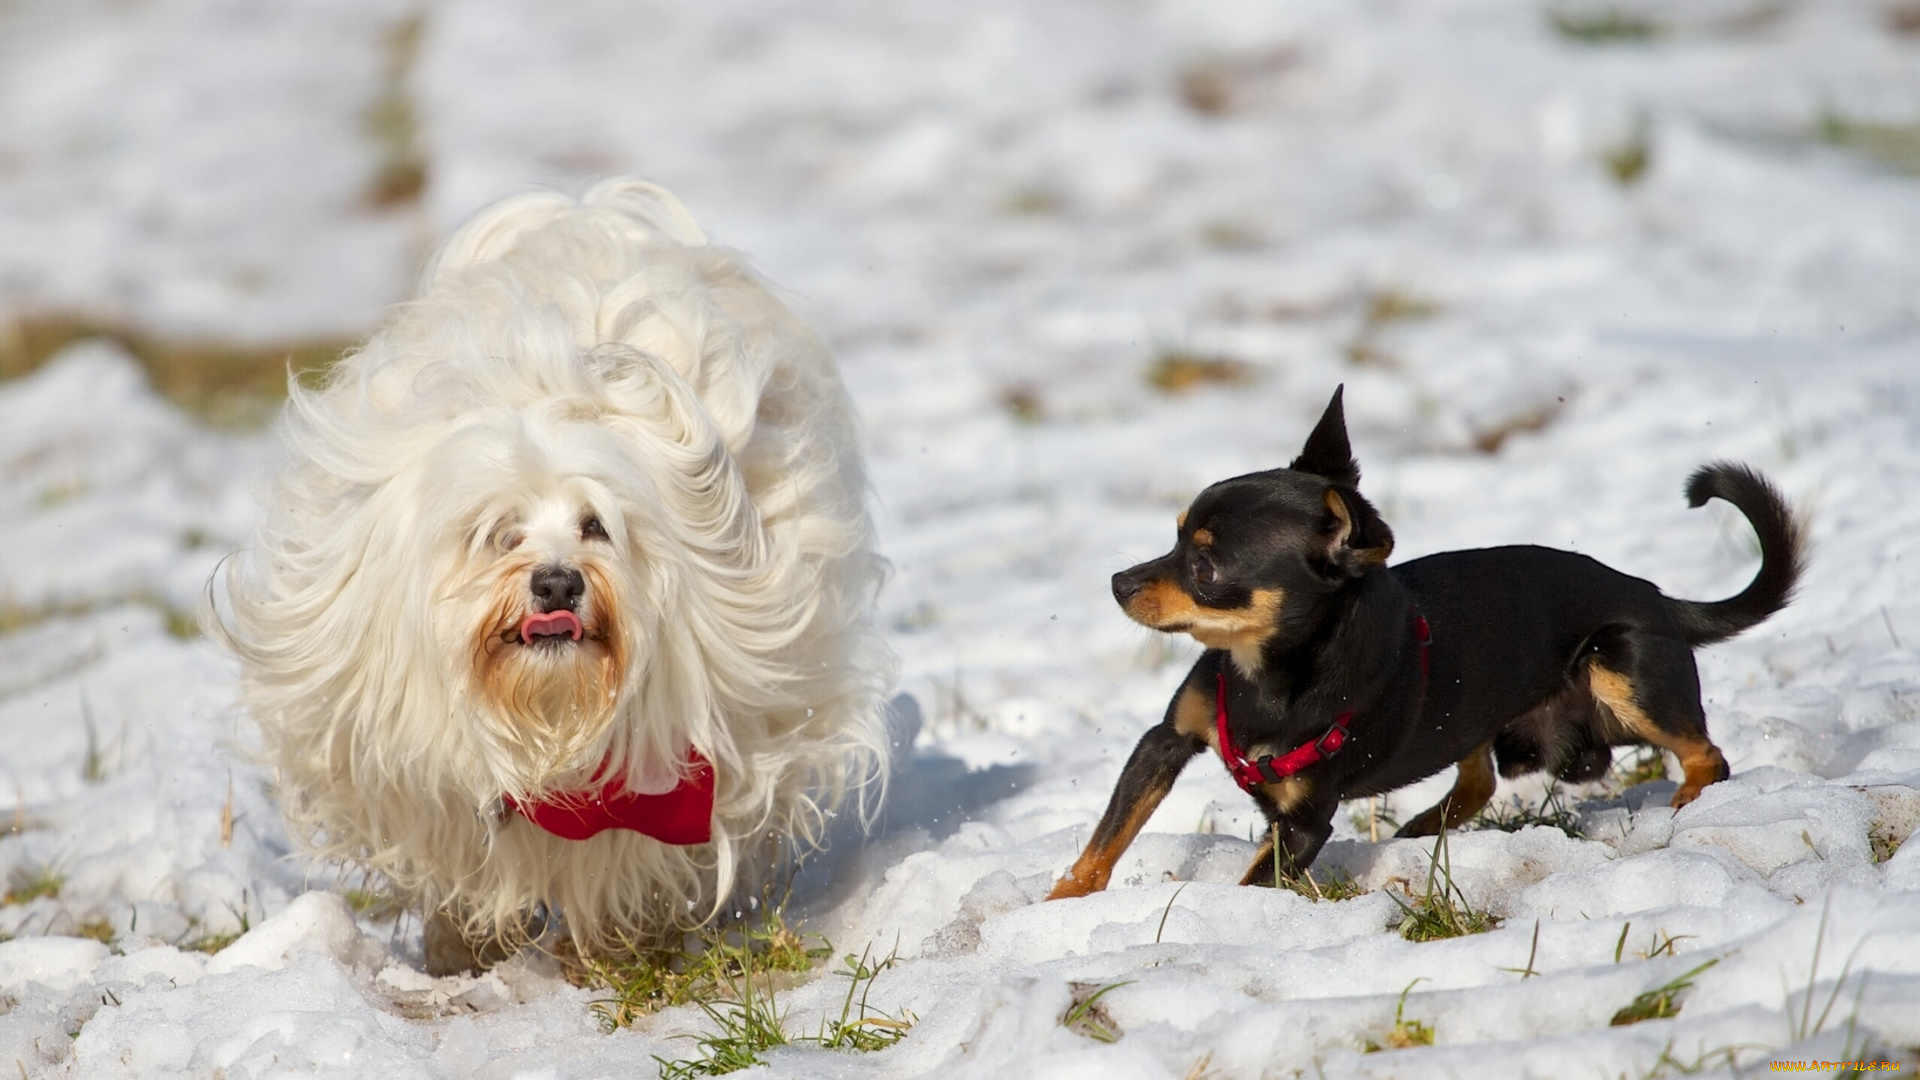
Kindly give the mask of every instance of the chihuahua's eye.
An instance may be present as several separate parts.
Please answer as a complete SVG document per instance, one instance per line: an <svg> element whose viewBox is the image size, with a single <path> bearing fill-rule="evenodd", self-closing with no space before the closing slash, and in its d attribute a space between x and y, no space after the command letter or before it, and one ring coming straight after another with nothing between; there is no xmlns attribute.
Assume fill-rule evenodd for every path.
<svg viewBox="0 0 1920 1080"><path fill-rule="evenodd" d="M601 521L597 516L589 515L582 522L580 528L580 535L583 540L608 540L608 535Z"/></svg>
<svg viewBox="0 0 1920 1080"><path fill-rule="evenodd" d="M1192 575L1197 585L1208 586L1215 584L1218 579L1218 572L1211 559L1204 555L1198 555L1193 562Z"/></svg>

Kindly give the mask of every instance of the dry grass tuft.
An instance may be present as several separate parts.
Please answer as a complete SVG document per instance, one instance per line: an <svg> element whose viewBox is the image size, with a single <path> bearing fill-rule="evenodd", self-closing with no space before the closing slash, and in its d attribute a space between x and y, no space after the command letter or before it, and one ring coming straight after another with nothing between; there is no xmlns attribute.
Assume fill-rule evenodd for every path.
<svg viewBox="0 0 1920 1080"><path fill-rule="evenodd" d="M1160 354L1150 364L1145 375L1147 382L1156 389L1171 395L1184 394L1204 385L1245 386L1255 381L1256 369L1244 361L1226 356L1209 356L1181 350L1171 350Z"/></svg>
<svg viewBox="0 0 1920 1080"><path fill-rule="evenodd" d="M1565 801L1564 795L1557 783L1550 783L1537 804L1527 805L1516 796L1501 804L1489 804L1471 822L1476 828L1514 833L1531 826L1544 826L1558 829L1571 838L1578 839L1583 837L1577 812Z"/></svg>
<svg viewBox="0 0 1920 1080"><path fill-rule="evenodd" d="M103 919L96 919L79 925L75 930L74 936L88 939L111 945L115 939L115 934L111 923Z"/></svg>
<svg viewBox="0 0 1920 1080"><path fill-rule="evenodd" d="M825 1023L817 1041L825 1048L861 1052L871 1052L889 1047L900 1041L918 1020L908 1010L893 1018L869 1008L871 988L880 973L893 967L898 961L897 947L885 959L873 960L871 947L858 957L848 954L843 957L845 968L835 973L850 980L839 1018Z"/></svg>
<svg viewBox="0 0 1920 1080"><path fill-rule="evenodd" d="M1695 976L1717 964L1717 959L1711 959L1667 983L1639 995L1629 1004L1616 1012L1610 1022L1610 1026L1626 1026L1647 1020L1671 1018L1680 1013L1679 998L1682 992L1691 986Z"/></svg>
<svg viewBox="0 0 1920 1080"><path fill-rule="evenodd" d="M1392 288L1383 288L1373 292L1364 299L1363 321L1371 329L1388 323L1432 318L1441 312L1441 306L1438 302L1407 292Z"/></svg>
<svg viewBox="0 0 1920 1080"><path fill-rule="evenodd" d="M1667 779L1669 774L1664 753L1656 747L1641 747L1635 755L1623 763L1616 763L1613 768L1611 779L1613 786L1622 791L1645 783Z"/></svg>
<svg viewBox="0 0 1920 1080"><path fill-rule="evenodd" d="M1887 4L1883 11L1884 24L1889 33L1900 36L1911 36L1920 35L1920 0L1897 0L1897 2Z"/></svg>
<svg viewBox="0 0 1920 1080"><path fill-rule="evenodd" d="M1472 446L1481 453L1490 454L1497 453L1508 439L1515 435L1542 430L1551 424L1564 411L1565 397L1557 397L1553 404L1544 404L1519 412L1493 424L1476 430L1472 439Z"/></svg>
<svg viewBox="0 0 1920 1080"><path fill-rule="evenodd" d="M1649 125L1645 117L1637 117L1625 137L1602 150L1600 161L1617 184L1622 187L1631 187L1642 179L1652 163L1652 148Z"/></svg>
<svg viewBox="0 0 1920 1080"><path fill-rule="evenodd" d="M386 64L380 94L362 116L367 131L380 150L379 165L363 196L366 203L379 209L414 203L420 197L428 181L428 162L420 146L418 115L407 84L419 52L425 28L425 16L417 12L391 27L385 41Z"/></svg>
<svg viewBox="0 0 1920 1080"><path fill-rule="evenodd" d="M234 806L234 785L230 772L228 776L226 797L222 807L219 823L219 841L223 849L231 849L234 826L236 820Z"/></svg>
<svg viewBox="0 0 1920 1080"><path fill-rule="evenodd" d="M241 907L235 908L229 905L229 910L236 915L239 926L238 931L215 934L201 933L182 942L177 947L185 951L194 951L210 955L218 953L251 930L251 919L243 891ZM189 934L200 926L197 919L190 923Z"/></svg>
<svg viewBox="0 0 1920 1080"><path fill-rule="evenodd" d="M9 887L4 894L0 894L0 906L24 904L43 897L53 898L57 897L66 879L49 865L35 868L20 868L14 872Z"/></svg>
<svg viewBox="0 0 1920 1080"><path fill-rule="evenodd" d="M1199 237L1202 243L1211 248L1223 251L1249 251L1263 247L1267 241L1264 235L1253 225L1228 219L1216 219L1199 226Z"/></svg>
<svg viewBox="0 0 1920 1080"><path fill-rule="evenodd" d="M183 950L202 953L208 955L216 954L240 938L240 933L202 935L178 946Z"/></svg>
<svg viewBox="0 0 1920 1080"><path fill-rule="evenodd" d="M1417 943L1441 940L1489 932L1499 927L1500 919L1485 912L1474 910L1449 879L1445 889L1433 890L1403 900L1389 891L1387 895L1402 907L1404 916L1398 930L1404 939Z"/></svg>
<svg viewBox="0 0 1920 1080"><path fill-rule="evenodd" d="M65 347L87 339L105 339L119 345L137 360L157 390L171 401L207 420L228 426L253 426L268 420L285 396L289 369L305 377L325 371L357 342L330 338L249 344L211 339L175 338L149 332L116 320L68 312L50 312L23 316L0 326L0 380L34 372Z"/></svg>
<svg viewBox="0 0 1920 1080"><path fill-rule="evenodd" d="M1566 40L1588 46L1645 45L1668 39L1698 39L1702 37L1738 37L1760 32L1777 23L1793 9L1789 0L1753 0L1742 7L1715 14L1687 16L1684 12L1672 10L1677 5L1662 5L1658 15L1629 7L1573 0L1547 11L1548 24Z"/></svg>
<svg viewBox="0 0 1920 1080"><path fill-rule="evenodd" d="M1014 189L1000 201L999 208L1002 213L1016 217L1041 217L1061 214L1067 207L1066 195L1054 188L1043 184L1031 184Z"/></svg>
<svg viewBox="0 0 1920 1080"><path fill-rule="evenodd" d="M1210 1068L1213 1056L1211 1052L1207 1052L1193 1063L1182 1080L1211 1080L1215 1075Z"/></svg>
<svg viewBox="0 0 1920 1080"><path fill-rule="evenodd" d="M767 1063L759 1055L776 1046L788 1045L791 1041L784 1028L785 1014L776 1006L770 973L764 991L756 989L751 965L741 975L729 980L733 994L722 1007L707 1001L696 1002L718 1028L716 1032L692 1037L699 1052L693 1058L670 1060L655 1055L661 1080L693 1080L698 1077L723 1075Z"/></svg>
<svg viewBox="0 0 1920 1080"><path fill-rule="evenodd" d="M1301 54L1297 48L1285 45L1250 52L1210 54L1196 58L1180 68L1176 82L1177 97L1189 109L1203 116L1220 117L1244 110L1249 104L1269 91L1272 83L1300 62Z"/></svg>
<svg viewBox="0 0 1920 1080"><path fill-rule="evenodd" d="M383 888L369 887L344 889L341 895L352 911L371 920L383 922L395 919L404 912L405 906L399 897Z"/></svg>
<svg viewBox="0 0 1920 1080"><path fill-rule="evenodd" d="M903 1039L918 1019L909 1011L892 1017L869 1006L874 981L897 962L897 952L876 961L871 949L844 957L844 968L833 973L850 979L838 1018L824 1018L816 1036L793 1035L786 1030L786 1013L775 1000L779 982L793 982L795 973L808 971L832 948L808 949L782 919L778 909L768 908L760 928L743 931L710 931L699 936L706 949L696 955L685 949L672 960L689 964L680 974L695 977L678 985L685 1000L699 1007L716 1030L690 1037L697 1048L694 1056L673 1061L655 1055L661 1080L691 1080L695 1077L721 1075L766 1063L761 1054L777 1046L812 1043L830 1051L869 1052L888 1048ZM609 1030L631 1023L632 1014L620 1023L620 1005L598 1001L594 1007ZM652 964L651 971L635 965L626 973L644 984L652 984L663 968ZM650 1011L667 1003L663 996L651 1004L639 1003Z"/></svg>
<svg viewBox="0 0 1920 1080"><path fill-rule="evenodd" d="M1178 75L1178 95L1183 104L1192 111L1207 116L1219 116L1230 112L1234 105L1234 89L1231 71L1218 60L1208 59L1189 64Z"/></svg>
<svg viewBox="0 0 1920 1080"><path fill-rule="evenodd" d="M1029 383L1017 383L1004 386L998 392L998 403L1011 418L1022 425L1035 425L1044 421L1046 413L1044 400L1039 388Z"/></svg>
<svg viewBox="0 0 1920 1080"><path fill-rule="evenodd" d="M1124 1033L1099 1000L1110 991L1131 984L1130 980L1106 984L1075 982L1070 983L1071 1005L1060 1021L1066 1029L1081 1036L1105 1043L1116 1043Z"/></svg>
<svg viewBox="0 0 1920 1080"><path fill-rule="evenodd" d="M811 971L817 962L831 955L831 946L822 941L810 946L799 932L789 927L779 909L769 907L758 926L712 927L689 936L677 948L634 948L621 958L572 958L568 977L578 984L611 992L591 1005L606 1031L614 1031L658 1010L691 1003L710 1005L736 992L737 984L757 974L764 982L777 973L796 975Z"/></svg>
<svg viewBox="0 0 1920 1080"><path fill-rule="evenodd" d="M0 637L32 627L51 619L80 617L105 607L123 603L153 608L159 612L168 633L179 640L191 640L199 636L200 631L196 615L192 612L174 607L162 600L142 593L127 596L103 598L93 601L69 602L35 606L22 605L0 594Z"/></svg>
<svg viewBox="0 0 1920 1080"><path fill-rule="evenodd" d="M1335 902L1354 898L1366 894L1367 890L1356 882L1350 875L1337 871L1328 871L1323 876L1325 880L1317 879L1309 869L1296 875L1276 874L1274 885L1317 902L1328 901Z"/></svg>
<svg viewBox="0 0 1920 1080"><path fill-rule="evenodd" d="M1899 850L1906 838L1900 835L1890 826L1884 823L1877 823L1869 832L1870 851L1871 859L1875 864L1887 861Z"/></svg>
<svg viewBox="0 0 1920 1080"><path fill-rule="evenodd" d="M1352 366L1388 370L1399 370L1402 366L1400 359L1380 344L1380 336L1395 324L1432 318L1441 312L1439 303L1390 286L1369 291L1360 298L1360 323L1354 337L1342 347L1342 355Z"/></svg>
<svg viewBox="0 0 1920 1080"><path fill-rule="evenodd" d="M42 823L28 815L26 799L23 786L16 777L14 788L14 805L7 832L12 835L20 835L30 830L41 827Z"/></svg>
<svg viewBox="0 0 1920 1080"><path fill-rule="evenodd" d="M1547 15L1550 26L1565 39L1586 45L1641 44L1650 42L1666 35L1669 28L1640 13L1614 8L1583 8L1550 10Z"/></svg>
<svg viewBox="0 0 1920 1080"><path fill-rule="evenodd" d="M1363 337L1347 343L1342 349L1342 354L1348 363L1356 367L1393 371L1401 370L1404 366L1398 357L1382 348L1370 339Z"/></svg>
<svg viewBox="0 0 1920 1080"><path fill-rule="evenodd" d="M1437 838L1430 860L1429 873L1423 893L1413 895L1409 886L1404 900L1387 889L1385 894L1402 909L1403 918L1398 929L1403 938L1416 943L1447 939L1492 931L1500 925L1500 919L1486 912L1474 910L1451 877L1447 830L1443 828Z"/></svg>
<svg viewBox="0 0 1920 1080"><path fill-rule="evenodd" d="M1404 1017L1405 1000L1414 985L1423 980L1417 978L1403 990L1396 1005L1394 1024L1379 1041L1369 1039L1364 1042L1363 1050L1368 1053L1433 1045L1436 1033L1433 1027L1417 1019L1409 1020Z"/></svg>
<svg viewBox="0 0 1920 1080"><path fill-rule="evenodd" d="M1816 126L1815 135L1822 142L1854 154L1887 168L1910 175L1920 175L1920 121L1899 123L1856 120L1829 110L1821 116Z"/></svg>

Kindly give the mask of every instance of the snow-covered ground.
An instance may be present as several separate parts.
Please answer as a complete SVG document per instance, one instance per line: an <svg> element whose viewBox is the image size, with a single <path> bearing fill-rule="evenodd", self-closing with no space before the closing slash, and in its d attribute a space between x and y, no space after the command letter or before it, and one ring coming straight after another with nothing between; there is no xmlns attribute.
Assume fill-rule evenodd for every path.
<svg viewBox="0 0 1920 1080"><path fill-rule="evenodd" d="M1920 11L1892 0L1162 2L1129 0L640 4L371 0L265 6L245 0L16 0L0 6L0 315L74 310L164 333L265 341L362 332L405 289L424 246L481 203L522 186L636 171L674 187L720 241L749 250L833 341L865 420L890 581L880 612L922 722L879 835L843 841L801 873L794 913L844 951L899 949L871 1004L919 1020L899 1046L865 1055L785 1048L761 1075L1072 1077L1447 1076L1636 1077L1845 1057L1920 1063L1920 843L1902 845L1920 817L1920 343L1920 177L1919 33ZM28 1076L647 1077L709 1021L684 1008L602 1035L583 992L526 963L477 981L419 976L417 923L357 919L332 890L355 884L295 859L231 703L232 663L182 631L218 558L247 540L250 478L275 455L270 435L209 430L162 401L113 345L91 343L0 391L0 808L0 879L16 901L1 910L0 1069ZM1220 768L1198 759L1099 896L1036 904L1083 843L1134 740L1159 714L1193 651L1128 624L1107 596L1107 575L1168 545L1174 513L1209 480L1284 463L1341 381L1362 467L1406 557L1457 547L1531 541L1582 550L1684 597L1725 596L1753 572L1750 534L1730 510L1686 511L1679 483L1700 462L1732 457L1763 469L1809 514L1815 553L1800 600L1760 630L1700 655L1710 723L1736 774L1676 815L1661 781L1585 803L1583 840L1544 828L1453 836L1452 877L1502 928L1440 943L1403 941L1389 890L1426 880L1428 845L1367 839L1363 805L1321 857L1370 891L1338 903L1238 886L1256 815ZM365 195L392 150L364 116L406 103L429 174L421 200L378 209ZM1169 396L1147 382L1148 365L1174 353L1238 359L1248 380ZM1611 1028L1616 1010L1705 962L1675 1018ZM782 994L791 1031L814 1031L846 983L822 976ZM1075 994L1113 984L1099 1002L1121 1038L1106 1045L1061 1025ZM1434 1045L1380 1052L1400 1006ZM1433 801L1446 775L1388 801L1402 815ZM178 946L251 929L212 957Z"/></svg>

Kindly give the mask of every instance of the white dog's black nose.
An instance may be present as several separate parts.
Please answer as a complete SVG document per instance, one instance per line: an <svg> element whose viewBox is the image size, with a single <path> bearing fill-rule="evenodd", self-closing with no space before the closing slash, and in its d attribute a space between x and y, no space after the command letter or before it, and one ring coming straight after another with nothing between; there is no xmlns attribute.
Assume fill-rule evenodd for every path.
<svg viewBox="0 0 1920 1080"><path fill-rule="evenodd" d="M573 611L585 590L585 579L578 569L557 565L548 565L534 569L531 574L530 589L535 607L543 613L559 610Z"/></svg>

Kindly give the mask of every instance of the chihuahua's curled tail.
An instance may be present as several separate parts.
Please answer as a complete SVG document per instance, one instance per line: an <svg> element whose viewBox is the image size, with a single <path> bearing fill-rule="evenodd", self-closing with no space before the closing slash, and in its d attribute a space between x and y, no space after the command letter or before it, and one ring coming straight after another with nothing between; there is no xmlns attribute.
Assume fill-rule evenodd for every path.
<svg viewBox="0 0 1920 1080"><path fill-rule="evenodd" d="M1761 622L1784 608L1792 597L1805 566L1805 532L1778 491L1765 478L1744 465L1722 461L1703 466L1690 477L1684 489L1690 506L1697 509L1712 498L1721 498L1742 511L1756 532L1763 561L1752 582L1736 596L1713 603L1669 599L1686 643L1695 647L1724 641Z"/></svg>

